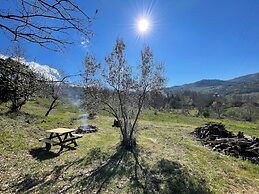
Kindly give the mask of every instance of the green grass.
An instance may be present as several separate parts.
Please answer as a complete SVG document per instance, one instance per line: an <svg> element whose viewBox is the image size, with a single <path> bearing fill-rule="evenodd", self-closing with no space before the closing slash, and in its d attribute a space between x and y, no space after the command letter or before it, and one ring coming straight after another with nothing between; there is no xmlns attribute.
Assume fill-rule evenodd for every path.
<svg viewBox="0 0 259 194"><path fill-rule="evenodd" d="M73 128L80 125L80 114L76 108L70 105L62 104L46 118L43 116L49 102L41 100L27 103L19 115L5 114L7 110L4 106L0 106L1 113L0 120L0 193L56 193L61 191L71 193L93 193L100 189L104 193L143 193L143 184L150 190L159 184L161 193L257 193L259 189L259 166L243 160L213 152L202 146L200 142L189 134L195 127L210 121L219 121L217 120L194 117L187 117L180 114L159 112L155 114L154 111L146 110L141 117L138 129L138 137L139 153L135 159L132 154L116 148L120 140L119 129L111 127L114 118L104 115L98 115L96 119L90 120L91 124L98 125L98 133L85 134L78 142L79 145L76 150L65 151L59 156L37 152L45 145L37 140L48 135L45 130L57 127L66 127ZM248 135L259 136L258 124L254 123L225 120L221 120L229 130L234 132L243 131ZM138 178L135 175L136 158L143 169L138 168ZM149 177L149 173L155 176Z"/></svg>
<svg viewBox="0 0 259 194"><path fill-rule="evenodd" d="M181 114L176 112L171 113L163 112L157 112L150 110L145 110L142 115L141 118L143 120L159 122L182 123L181 124L187 125L198 126L202 125L207 122L220 122L224 124L228 130L233 132L236 133L239 131L243 131L246 135L259 137L259 122L255 123L249 122L239 121L235 120L223 119L222 120L209 118L204 118L192 116L185 116Z"/></svg>

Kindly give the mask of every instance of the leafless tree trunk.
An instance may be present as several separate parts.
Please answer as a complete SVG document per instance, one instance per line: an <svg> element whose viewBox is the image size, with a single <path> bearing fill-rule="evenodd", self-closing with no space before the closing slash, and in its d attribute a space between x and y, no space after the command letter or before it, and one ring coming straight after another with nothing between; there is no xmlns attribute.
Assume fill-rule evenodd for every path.
<svg viewBox="0 0 259 194"><path fill-rule="evenodd" d="M245 102L244 107L246 110L245 120L248 121L253 121L255 109L255 98L254 100L252 96L248 96L244 98Z"/></svg>
<svg viewBox="0 0 259 194"><path fill-rule="evenodd" d="M53 95L53 100L48 110L45 115L47 117L49 115L50 111L54 109L57 105L57 103L56 103L58 99L58 97L54 97Z"/></svg>
<svg viewBox="0 0 259 194"><path fill-rule="evenodd" d="M214 101L212 105L212 106L214 109L217 115L217 118L220 119L221 119L221 117L223 109L223 103L219 101Z"/></svg>
<svg viewBox="0 0 259 194"><path fill-rule="evenodd" d="M73 74L75 75L70 75L64 76L60 79L54 80L50 80L45 78L37 81L41 83L41 85L42 91L47 98L51 98L52 100L50 105L49 108L45 114L46 118L50 113L50 112L58 106L60 98L61 98L62 91L66 84L66 79L76 76L80 76L82 74Z"/></svg>

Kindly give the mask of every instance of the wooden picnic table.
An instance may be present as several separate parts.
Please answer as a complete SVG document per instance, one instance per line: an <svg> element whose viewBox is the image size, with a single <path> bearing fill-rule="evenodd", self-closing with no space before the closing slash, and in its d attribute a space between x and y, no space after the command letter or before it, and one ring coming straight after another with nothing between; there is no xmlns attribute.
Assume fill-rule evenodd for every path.
<svg viewBox="0 0 259 194"><path fill-rule="evenodd" d="M46 149L49 151L51 148L51 146L56 146L56 145L60 146L60 150L58 152L59 155L62 151L64 147L71 147L68 145L73 144L75 148L77 145L76 139L80 138L83 136L81 135L71 133L73 132L77 129L60 128L56 128L56 129L47 130L48 133L50 133L50 136L47 138L43 138L39 140L46 143Z"/></svg>

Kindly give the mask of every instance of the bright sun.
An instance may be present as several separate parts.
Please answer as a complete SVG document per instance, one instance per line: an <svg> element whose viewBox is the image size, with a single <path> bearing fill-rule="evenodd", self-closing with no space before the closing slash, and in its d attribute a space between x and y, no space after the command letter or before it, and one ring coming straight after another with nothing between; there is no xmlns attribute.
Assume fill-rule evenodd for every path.
<svg viewBox="0 0 259 194"><path fill-rule="evenodd" d="M143 33L144 32L146 32L149 28L149 21L146 19L140 19L138 22L138 30Z"/></svg>

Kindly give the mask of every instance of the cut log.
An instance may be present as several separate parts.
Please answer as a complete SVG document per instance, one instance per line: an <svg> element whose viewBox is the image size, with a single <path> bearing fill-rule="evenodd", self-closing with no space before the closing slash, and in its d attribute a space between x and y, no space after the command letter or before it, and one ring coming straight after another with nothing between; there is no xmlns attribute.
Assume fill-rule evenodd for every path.
<svg viewBox="0 0 259 194"><path fill-rule="evenodd" d="M204 125L206 126L197 127L192 133L193 134L200 139L203 145L206 146L210 147L213 151L218 151L224 153L224 154L229 155L236 157L240 157L244 159L247 159L254 163L259 164L259 138L255 137L249 138L250 139L246 138L245 137L243 132L239 131L237 135L235 135L231 132L226 130L223 124L219 123L208 123Z"/></svg>

